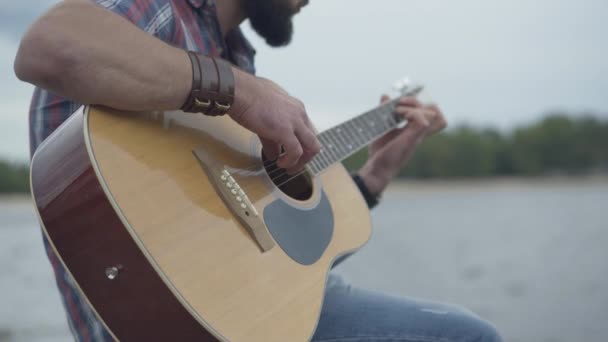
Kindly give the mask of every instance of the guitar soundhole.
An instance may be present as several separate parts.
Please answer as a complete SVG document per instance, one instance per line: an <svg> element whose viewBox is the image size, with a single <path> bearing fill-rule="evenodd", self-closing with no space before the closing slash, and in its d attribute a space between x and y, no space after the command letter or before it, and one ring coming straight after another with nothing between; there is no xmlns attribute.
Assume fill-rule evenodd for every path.
<svg viewBox="0 0 608 342"><path fill-rule="evenodd" d="M262 154L263 163L268 176L277 187L286 195L294 199L302 201L309 199L312 195L313 189L311 175L307 172L303 172L297 175L289 175L285 169L279 168L274 160L270 160Z"/></svg>

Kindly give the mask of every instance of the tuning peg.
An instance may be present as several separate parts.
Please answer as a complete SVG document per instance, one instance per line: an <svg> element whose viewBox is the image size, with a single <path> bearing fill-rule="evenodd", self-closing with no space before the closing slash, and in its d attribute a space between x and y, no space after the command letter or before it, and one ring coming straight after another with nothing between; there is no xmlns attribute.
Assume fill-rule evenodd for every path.
<svg viewBox="0 0 608 342"><path fill-rule="evenodd" d="M400 79L393 83L393 90L399 93L399 94L403 94L407 93L408 89L412 86L412 82L410 78L406 76L401 79Z"/></svg>

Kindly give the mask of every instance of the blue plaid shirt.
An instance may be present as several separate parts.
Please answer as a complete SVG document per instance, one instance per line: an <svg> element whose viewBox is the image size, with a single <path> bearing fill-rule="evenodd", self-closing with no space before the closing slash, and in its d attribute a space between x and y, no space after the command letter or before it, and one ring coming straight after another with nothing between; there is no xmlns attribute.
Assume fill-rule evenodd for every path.
<svg viewBox="0 0 608 342"><path fill-rule="evenodd" d="M234 30L224 39L221 33L216 11L215 0L95 0L97 4L125 18L144 31L174 46L229 60L242 69L254 74L254 50L239 29ZM75 282L67 272L44 237L44 243L48 257L54 269L57 283L67 313L68 323L72 333L77 341L112 341L111 336L98 319L75 286ZM30 109L30 150L32 154L41 143L75 111L82 105L42 89L38 88L34 92Z"/></svg>

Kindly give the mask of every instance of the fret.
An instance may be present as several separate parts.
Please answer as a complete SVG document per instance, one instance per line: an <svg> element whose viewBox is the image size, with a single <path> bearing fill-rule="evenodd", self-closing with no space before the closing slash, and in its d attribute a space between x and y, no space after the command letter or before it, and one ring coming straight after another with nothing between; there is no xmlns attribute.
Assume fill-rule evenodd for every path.
<svg viewBox="0 0 608 342"><path fill-rule="evenodd" d="M331 141L333 141L337 158L336 161L341 160L343 155L347 153L346 152L344 145L344 139L343 141L341 134L342 134L342 130L339 126L337 127L333 127L335 128L328 131L327 130L327 134Z"/></svg>
<svg viewBox="0 0 608 342"><path fill-rule="evenodd" d="M353 130L349 124L350 120L345 122L341 125L342 127L342 131L344 132L344 136L346 140L346 146L345 144L346 149L348 155L349 154L358 146L357 136L353 131Z"/></svg>
<svg viewBox="0 0 608 342"><path fill-rule="evenodd" d="M391 127L394 127L396 125L397 125L396 115L394 112L394 108L390 110L385 110L385 114L387 121Z"/></svg>
<svg viewBox="0 0 608 342"><path fill-rule="evenodd" d="M333 163L333 161L328 149L325 143L322 138L322 134L318 136L319 141L321 144L321 150L318 155L314 158L319 158L320 162L321 162L322 166L326 167Z"/></svg>
<svg viewBox="0 0 608 342"><path fill-rule="evenodd" d="M360 117L356 117L353 119L356 124L358 128L358 131L362 136L364 140L369 141L374 138L374 136L370 130L364 118Z"/></svg>
<svg viewBox="0 0 608 342"><path fill-rule="evenodd" d="M321 141L324 142L327 151L328 159L331 163L335 162L340 159L339 158L339 154L336 149L335 143L329 136L328 131L326 131L319 135Z"/></svg>
<svg viewBox="0 0 608 342"><path fill-rule="evenodd" d="M329 155L328 152L328 151L327 147L323 146L320 153L319 154L319 159L321 160L321 164L323 168L324 168L332 164L336 160Z"/></svg>
<svg viewBox="0 0 608 342"><path fill-rule="evenodd" d="M342 157L344 157L344 155L348 154L350 150L352 150L353 141L353 137L349 134L348 128L343 125L338 126L337 130L335 131L339 132L339 136L342 140L343 144L342 146L344 152Z"/></svg>
<svg viewBox="0 0 608 342"><path fill-rule="evenodd" d="M371 115L374 113L368 113L365 118L368 124L371 128L372 135L374 136L378 135L379 130L381 130L381 127L379 127L378 122L375 116L376 115Z"/></svg>
<svg viewBox="0 0 608 342"><path fill-rule="evenodd" d="M317 154L309 163L309 165L315 169L320 170L326 167L328 165L323 165L323 163L321 159L320 159Z"/></svg>
<svg viewBox="0 0 608 342"><path fill-rule="evenodd" d="M333 134L332 131L328 131L326 136L329 142L331 147L331 151L334 157L333 162L339 161L342 154L340 147L340 144L336 138Z"/></svg>
<svg viewBox="0 0 608 342"><path fill-rule="evenodd" d="M346 123L348 126L352 135L354 136L354 140L355 144L354 149L356 151L366 144L367 140L363 137L361 128L356 124L355 120L351 119Z"/></svg>
<svg viewBox="0 0 608 342"><path fill-rule="evenodd" d="M386 109L386 115L389 117L391 125L395 126L396 125L398 124L398 120L397 119L398 115L395 111L396 107L395 105L391 105L390 107Z"/></svg>
<svg viewBox="0 0 608 342"><path fill-rule="evenodd" d="M308 162L305 167L309 170L314 174L316 174L318 172L319 168L316 163L315 160L317 158L314 158Z"/></svg>
<svg viewBox="0 0 608 342"><path fill-rule="evenodd" d="M334 163L335 161L335 157L332 156L329 152L328 148L325 146L323 146L322 149L323 152L318 153L323 155L319 157L322 161L322 164L323 168L324 168Z"/></svg>
<svg viewBox="0 0 608 342"><path fill-rule="evenodd" d="M316 175L335 163L341 161L387 132L395 128L400 121L393 113L398 100L394 100L369 111L368 111L341 124L325 131L317 135L322 147L323 152L319 153L309 163L311 171Z"/></svg>
<svg viewBox="0 0 608 342"><path fill-rule="evenodd" d="M314 174L318 174L319 172L325 168L326 167L321 166L315 162L315 159L313 159L312 161L307 164L309 165L311 170Z"/></svg>
<svg viewBox="0 0 608 342"><path fill-rule="evenodd" d="M390 128L392 126L387 122L386 117L386 116L383 110L378 110L380 111L375 112L376 122L377 120L377 126L382 129L381 130L380 132Z"/></svg>
<svg viewBox="0 0 608 342"><path fill-rule="evenodd" d="M362 127L361 126L357 124L356 120L351 120L350 123L352 130L356 136L357 145L356 148L357 151L366 145L368 141L368 139L364 136Z"/></svg>

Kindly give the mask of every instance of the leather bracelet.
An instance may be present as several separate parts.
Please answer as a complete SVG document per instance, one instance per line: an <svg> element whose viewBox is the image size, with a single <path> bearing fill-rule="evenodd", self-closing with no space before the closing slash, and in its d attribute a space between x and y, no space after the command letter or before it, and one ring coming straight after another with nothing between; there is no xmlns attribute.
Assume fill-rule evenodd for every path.
<svg viewBox="0 0 608 342"><path fill-rule="evenodd" d="M181 108L184 112L192 112L193 105L194 99L193 93L194 93L201 88L201 80L202 74L200 70L200 66L196 57L194 53L188 52L188 56L190 60L192 69L192 79L191 92Z"/></svg>
<svg viewBox="0 0 608 342"><path fill-rule="evenodd" d="M188 55L192 65L193 76L191 93L181 109L186 112L195 113L202 113L206 115L214 116L225 115L230 109L234 103L235 83L234 75L231 67L229 63L225 61L207 57L188 51Z"/></svg>
<svg viewBox="0 0 608 342"><path fill-rule="evenodd" d="M215 102L216 107L225 114L232 106L234 102L235 92L235 78L232 69L231 65L227 62L223 60L219 60L213 59L216 64L218 72L220 82L218 86L218 97Z"/></svg>

